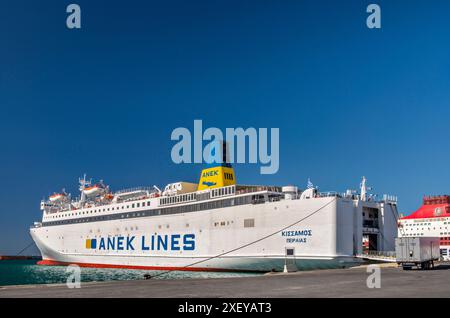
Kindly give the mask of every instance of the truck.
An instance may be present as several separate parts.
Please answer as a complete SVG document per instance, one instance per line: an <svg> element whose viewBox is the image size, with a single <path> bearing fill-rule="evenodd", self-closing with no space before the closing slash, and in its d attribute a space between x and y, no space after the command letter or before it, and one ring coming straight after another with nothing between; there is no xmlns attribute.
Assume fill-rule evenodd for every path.
<svg viewBox="0 0 450 318"><path fill-rule="evenodd" d="M398 265L401 265L404 270L408 270L415 266L420 269L427 270L434 268L434 261L439 260L440 256L440 252L439 237L399 237L395 239L396 257L396 261Z"/></svg>

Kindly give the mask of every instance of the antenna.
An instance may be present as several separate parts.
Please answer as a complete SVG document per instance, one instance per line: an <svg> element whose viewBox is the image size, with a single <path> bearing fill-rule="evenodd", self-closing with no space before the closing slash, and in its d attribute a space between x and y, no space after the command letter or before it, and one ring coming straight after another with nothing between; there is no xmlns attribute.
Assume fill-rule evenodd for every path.
<svg viewBox="0 0 450 318"><path fill-rule="evenodd" d="M360 186L360 193L361 201L366 201L367 199L367 191L368 191L372 190L372 188L367 186L366 184L367 180L365 176L363 176L362 179Z"/></svg>
<svg viewBox="0 0 450 318"><path fill-rule="evenodd" d="M79 189L81 193L80 199L81 203L84 203L86 199L86 197L84 191L85 188L88 183L86 180L86 174L85 172L82 178L79 178L79 182L80 186Z"/></svg>

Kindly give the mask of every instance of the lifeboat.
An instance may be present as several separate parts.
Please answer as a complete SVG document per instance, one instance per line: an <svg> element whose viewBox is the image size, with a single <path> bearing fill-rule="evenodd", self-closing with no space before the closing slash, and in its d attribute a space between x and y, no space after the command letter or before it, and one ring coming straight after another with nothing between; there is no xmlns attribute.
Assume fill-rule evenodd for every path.
<svg viewBox="0 0 450 318"><path fill-rule="evenodd" d="M95 184L95 185L87 187L84 190L83 188L83 193L88 197L95 197L100 195L104 193L105 192L105 188L103 185L99 184Z"/></svg>
<svg viewBox="0 0 450 318"><path fill-rule="evenodd" d="M114 197L115 196L110 193L108 193L104 195L103 198L105 200L112 200Z"/></svg>
<svg viewBox="0 0 450 318"><path fill-rule="evenodd" d="M60 202L65 201L67 196L65 195L67 194L61 193L54 193L53 195L49 196L49 201L52 202Z"/></svg>

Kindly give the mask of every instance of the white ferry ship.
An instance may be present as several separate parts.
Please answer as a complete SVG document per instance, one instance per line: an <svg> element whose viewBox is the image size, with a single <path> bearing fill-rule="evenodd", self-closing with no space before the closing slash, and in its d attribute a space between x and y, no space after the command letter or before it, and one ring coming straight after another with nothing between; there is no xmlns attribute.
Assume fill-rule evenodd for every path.
<svg viewBox="0 0 450 318"><path fill-rule="evenodd" d="M365 178L361 184L360 192L348 190L344 193L329 192L323 193L309 183L307 189L300 191L296 186L252 186L236 184L234 170L229 164L217 164L202 171L199 183L178 182L169 184L161 191L155 185L152 189L143 187L112 192L103 182L93 183L84 177L79 180L81 196L76 200L64 191L52 195L41 202L42 222L35 222L30 232L42 255L41 265L63 265L76 264L80 266L162 270L229 271L282 271L287 266L296 269L344 267L359 261L356 256L368 251L393 251L398 219L396 198L386 195L379 199L367 193Z"/></svg>

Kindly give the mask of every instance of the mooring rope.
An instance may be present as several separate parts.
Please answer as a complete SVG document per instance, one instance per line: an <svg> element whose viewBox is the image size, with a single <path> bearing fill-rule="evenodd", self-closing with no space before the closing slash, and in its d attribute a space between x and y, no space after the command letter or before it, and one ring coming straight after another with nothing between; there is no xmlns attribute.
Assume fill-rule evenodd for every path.
<svg viewBox="0 0 450 318"><path fill-rule="evenodd" d="M34 241L31 241L28 245L17 253L16 256L18 256L30 247L35 244Z"/></svg>

